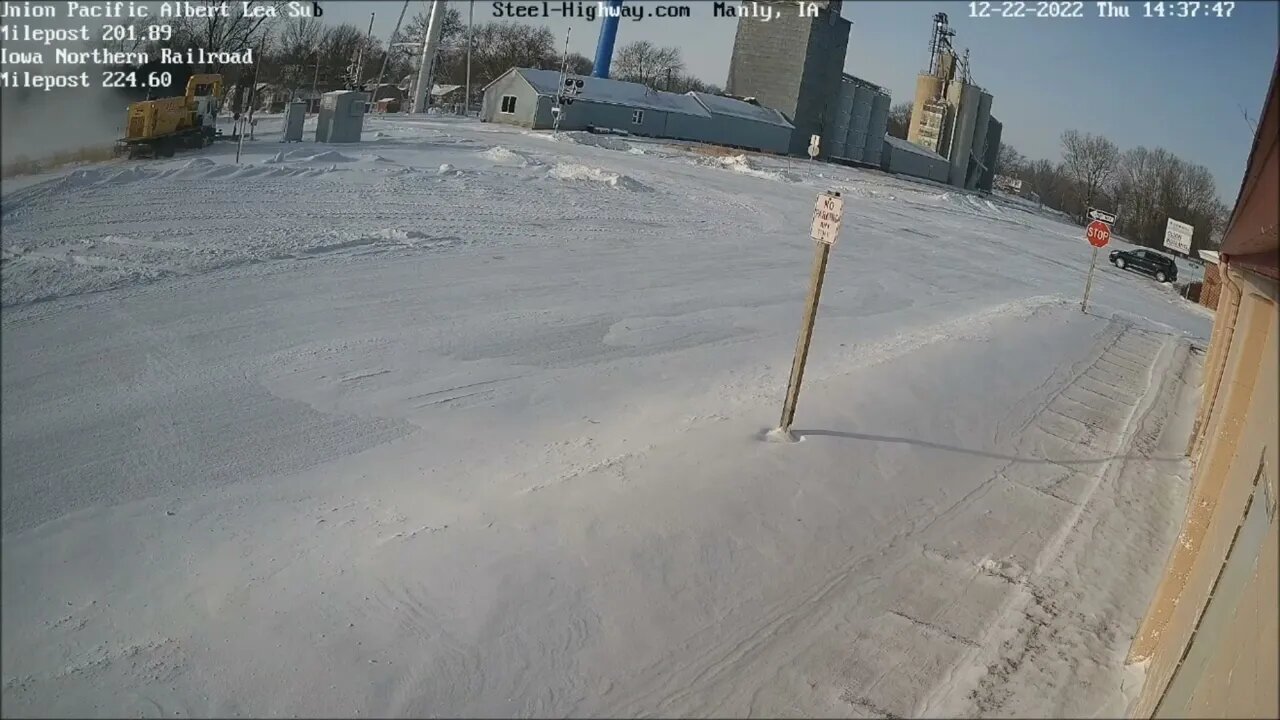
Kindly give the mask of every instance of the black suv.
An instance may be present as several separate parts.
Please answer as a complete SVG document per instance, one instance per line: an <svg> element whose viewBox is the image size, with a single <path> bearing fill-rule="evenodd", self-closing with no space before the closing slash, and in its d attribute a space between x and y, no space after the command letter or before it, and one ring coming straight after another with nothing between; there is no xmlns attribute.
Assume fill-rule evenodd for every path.
<svg viewBox="0 0 1280 720"><path fill-rule="evenodd" d="M1127 251L1117 250L1110 253L1109 259L1117 268L1124 269L1128 268L1151 275L1159 282L1174 282L1177 278L1177 266L1172 258L1146 249L1136 249Z"/></svg>

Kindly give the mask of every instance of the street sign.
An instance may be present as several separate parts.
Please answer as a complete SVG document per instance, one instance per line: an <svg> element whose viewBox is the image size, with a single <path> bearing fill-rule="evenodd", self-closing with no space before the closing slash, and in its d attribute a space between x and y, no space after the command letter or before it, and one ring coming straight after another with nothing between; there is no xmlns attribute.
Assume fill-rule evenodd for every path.
<svg viewBox="0 0 1280 720"><path fill-rule="evenodd" d="M817 240L808 296L806 300L804 314L795 352L779 427L766 435L768 439L792 442L798 440L789 432L793 422L814 327L826 268L831 249L839 230L843 207L843 200L838 191L828 191L820 194L817 200L810 236Z"/></svg>
<svg viewBox="0 0 1280 720"><path fill-rule="evenodd" d="M1098 220L1110 225L1114 225L1116 218L1115 214L1105 211L1089 207L1087 215L1091 220Z"/></svg>
<svg viewBox="0 0 1280 720"><path fill-rule="evenodd" d="M811 227L811 238L828 245L834 245L839 233L843 209L843 200L838 193L825 192L818 195Z"/></svg>
<svg viewBox="0 0 1280 720"><path fill-rule="evenodd" d="M1090 245L1096 248L1104 248L1109 242L1111 231L1109 225L1103 221L1095 219L1087 225L1086 238Z"/></svg>
<svg viewBox="0 0 1280 720"><path fill-rule="evenodd" d="M1111 232L1110 225L1102 219L1095 218L1087 226L1085 235L1088 242L1093 248L1090 266L1087 276L1081 306L1082 312L1086 312L1088 299L1099 249L1104 247L1109 243ZM1092 216L1096 213L1114 220L1115 215L1090 208L1088 215Z"/></svg>
<svg viewBox="0 0 1280 720"><path fill-rule="evenodd" d="M1185 255L1190 255L1191 245L1194 229L1191 225L1169 218L1167 224L1163 245Z"/></svg>
<svg viewBox="0 0 1280 720"><path fill-rule="evenodd" d="M820 136L814 133L811 137L810 143L808 149L808 155L814 160L819 154L819 150Z"/></svg>

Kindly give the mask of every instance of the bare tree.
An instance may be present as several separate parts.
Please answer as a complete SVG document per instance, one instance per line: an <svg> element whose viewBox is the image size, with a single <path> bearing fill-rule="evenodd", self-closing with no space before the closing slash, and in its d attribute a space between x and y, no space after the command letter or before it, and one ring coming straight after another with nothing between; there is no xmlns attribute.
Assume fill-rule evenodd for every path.
<svg viewBox="0 0 1280 720"><path fill-rule="evenodd" d="M886 130L890 136L906 140L910 123L912 108L912 104L908 102L902 102L893 106L889 112Z"/></svg>
<svg viewBox="0 0 1280 720"><path fill-rule="evenodd" d="M617 79L643 84L650 87L664 89L673 83L676 76L682 74L685 66L679 49L674 47L660 48L647 41L635 41L620 48L613 64L613 74Z"/></svg>
<svg viewBox="0 0 1280 720"><path fill-rule="evenodd" d="M578 75L590 75L593 69L593 61L579 53L572 52L567 55L567 72Z"/></svg>
<svg viewBox="0 0 1280 720"><path fill-rule="evenodd" d="M170 46L178 48L202 48L211 52L238 52L252 48L256 50L261 47L266 32L276 17L286 15L283 9L286 4L283 0L247 0L235 3L226 3L227 15L220 14L224 4L221 0L193 0L188 4L202 6L207 10L208 17L184 17L172 19L169 23L173 29L173 37ZM205 72L222 72L223 66L220 61L215 60L196 69ZM275 8L275 15L262 12L268 6Z"/></svg>
<svg viewBox="0 0 1280 720"><path fill-rule="evenodd" d="M330 88L337 86L345 88L352 84L349 76L349 69L366 43L366 33L355 25L345 23L340 25L328 27L321 41L321 47L319 53L321 66L320 73L326 79Z"/></svg>
<svg viewBox="0 0 1280 720"><path fill-rule="evenodd" d="M1058 199L1065 179L1060 168L1047 160L1042 159L1031 162L1023 168L1021 179L1026 182L1030 191L1036 194L1041 204L1046 204L1055 209L1061 209Z"/></svg>
<svg viewBox="0 0 1280 720"><path fill-rule="evenodd" d="M465 25L463 24L460 11L454 7L447 7L443 12L440 42L442 47L455 44L464 36ZM400 40L416 43L420 48L424 41L430 18L429 12L418 12L400 32Z"/></svg>
<svg viewBox="0 0 1280 720"><path fill-rule="evenodd" d="M322 42L326 35L326 28L321 20L307 15L294 18L290 18L283 23L273 53L269 59L264 59L263 76L267 82L278 82L293 91L317 81Z"/></svg>
<svg viewBox="0 0 1280 720"><path fill-rule="evenodd" d="M711 94L719 94L720 89L713 85L704 82L699 78L693 75L685 73L676 73L669 84L664 83L664 89L671 92L680 93L685 93L693 91Z"/></svg>
<svg viewBox="0 0 1280 720"><path fill-rule="evenodd" d="M1027 158L1010 145L1006 143L1001 143L997 155L994 172L999 174L1014 177L1018 177L1027 163Z"/></svg>
<svg viewBox="0 0 1280 720"><path fill-rule="evenodd" d="M465 75L466 30L459 8L447 7L443 12L440 40L432 72L433 82L442 84L446 83L463 84ZM390 41L387 77L398 78L417 72L418 61L431 17L428 12L418 12Z"/></svg>
<svg viewBox="0 0 1280 720"><path fill-rule="evenodd" d="M136 18L118 23L127 31L112 35L109 39L105 34L98 36L91 41L92 46L116 53L125 52L146 52L153 55L163 42L159 39L151 40L149 27L160 24L155 18L147 18Z"/></svg>
<svg viewBox="0 0 1280 720"><path fill-rule="evenodd" d="M1074 183L1080 206L1076 210L1075 214L1079 217L1083 217L1085 211L1107 185L1118 164L1119 150L1115 144L1103 136L1090 134L1082 134L1075 130L1067 130L1062 134L1063 162L1066 173Z"/></svg>
<svg viewBox="0 0 1280 720"><path fill-rule="evenodd" d="M472 84L482 87L513 67L556 70L560 68L562 58L555 46L554 36L549 28L511 22L493 22L475 25L473 29ZM462 62L444 66L436 75L437 81L458 84L463 82L465 75L465 56ZM571 54L570 59L571 67L576 61Z"/></svg>

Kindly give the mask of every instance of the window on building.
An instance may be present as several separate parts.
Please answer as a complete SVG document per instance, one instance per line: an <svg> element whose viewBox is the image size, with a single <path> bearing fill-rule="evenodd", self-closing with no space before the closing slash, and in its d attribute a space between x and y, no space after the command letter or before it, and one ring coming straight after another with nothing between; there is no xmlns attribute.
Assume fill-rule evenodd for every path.
<svg viewBox="0 0 1280 720"><path fill-rule="evenodd" d="M501 103L501 112L507 114L511 114L515 112L516 104L516 96L510 95L503 95Z"/></svg>
<svg viewBox="0 0 1280 720"><path fill-rule="evenodd" d="M634 110L632 116L632 123L637 125L643 123L644 115L644 110Z"/></svg>

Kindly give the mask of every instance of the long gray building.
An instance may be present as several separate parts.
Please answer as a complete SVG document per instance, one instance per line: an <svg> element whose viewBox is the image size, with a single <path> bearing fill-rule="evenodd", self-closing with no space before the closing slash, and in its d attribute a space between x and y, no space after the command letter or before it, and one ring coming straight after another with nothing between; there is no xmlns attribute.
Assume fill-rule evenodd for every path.
<svg viewBox="0 0 1280 720"><path fill-rule="evenodd" d="M819 0L803 3L788 0L758 2L772 10L772 16L757 15L739 17L726 86L726 94L742 97L753 97L763 104L781 111L796 126L789 148L792 154L805 154L812 134L821 136L820 155L829 156L826 150L836 138L829 121L839 94L851 23L841 16L842 0ZM814 14L806 14L812 6Z"/></svg>
<svg viewBox="0 0 1280 720"><path fill-rule="evenodd" d="M779 153L787 153L794 128L783 114L774 109L732 98L695 92L680 94L657 91L640 84L603 78L568 75L571 79L583 81L583 86L572 104L562 106L561 130L603 129L626 132L635 135L685 140ZM485 87L481 115L483 121L509 124L536 129L550 129L554 122L553 107L561 86L561 74L557 71L521 68L512 68Z"/></svg>
<svg viewBox="0 0 1280 720"><path fill-rule="evenodd" d="M950 164L948 160L937 153L904 140L886 135L883 139L883 144L880 167L889 172L922 178L941 183L948 183Z"/></svg>

